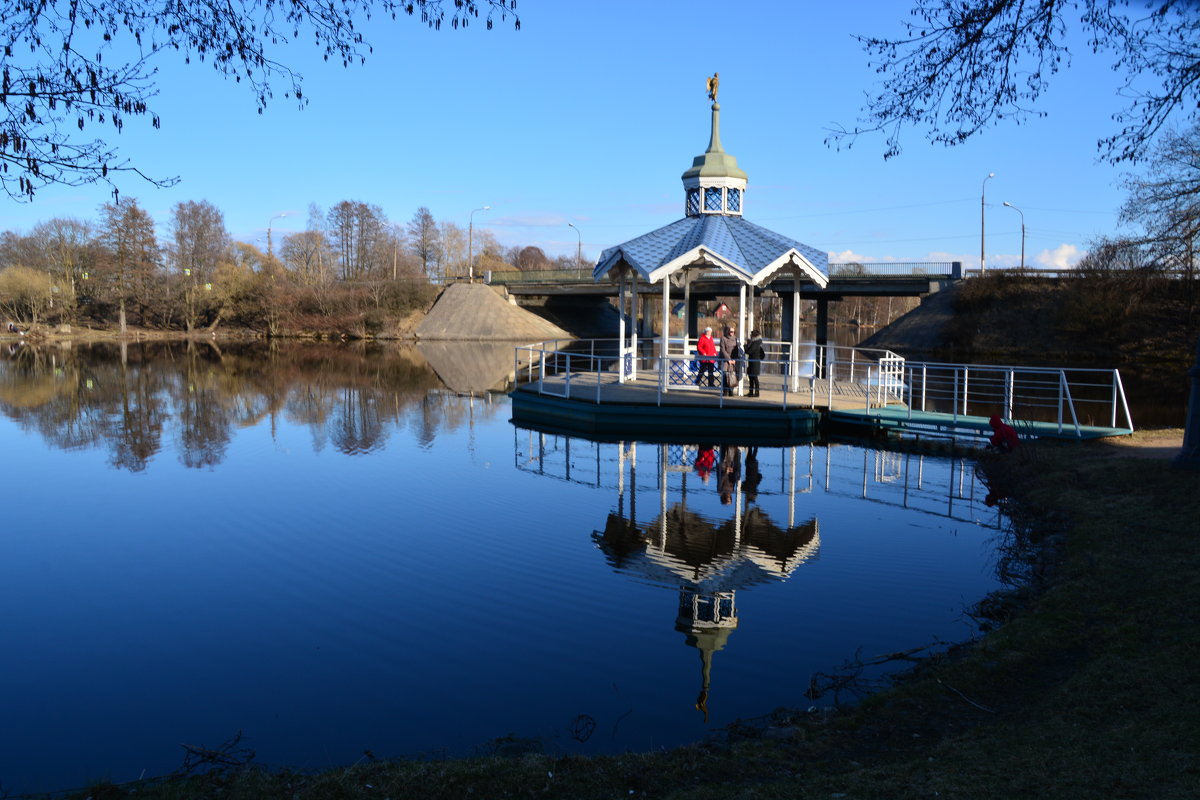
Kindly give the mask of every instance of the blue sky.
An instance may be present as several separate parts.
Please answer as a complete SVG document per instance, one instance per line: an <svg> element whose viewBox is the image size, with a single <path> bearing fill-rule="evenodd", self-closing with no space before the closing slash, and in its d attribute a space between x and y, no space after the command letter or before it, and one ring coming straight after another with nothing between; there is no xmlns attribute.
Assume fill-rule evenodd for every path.
<svg viewBox="0 0 1200 800"><path fill-rule="evenodd" d="M465 227L472 208L493 207L474 216L475 226L490 228L503 244L536 244L552 254L574 254L578 227L586 257L683 216L680 175L707 146L709 122L705 77L721 74L722 143L750 176L744 211L748 219L831 253L833 260L962 260L969 268L979 261L981 184L987 173L987 250L989 266L1017 265L1021 246L1020 217L1003 200L1022 208L1027 229L1027 263L1040 267L1072 264L1096 235L1115 232L1124 170L1096 162L1096 139L1113 132L1121 77L1081 45L1038 106L1048 117L989 130L966 145L948 149L927 143L919 129L905 132L903 154L885 163L883 137L868 137L840 152L822 144L831 126L855 124L868 91L879 79L853 34L896 35L909 7L903 2L786 3L782 2L520 0L521 31L506 23L434 32L412 19L368 23L363 31L375 50L364 65L346 69L321 62L319 51L302 41L279 55L302 74L309 105L301 111L281 94L260 117L248 89L220 79L207 65L160 61L159 131L137 117L112 141L147 173L182 178L175 188L157 189L134 178L121 178L121 193L137 197L163 229L175 202L204 199L221 208L233 237L264 246L268 221L276 238L304 228L310 202L325 208L346 199L379 204L393 222L407 223L420 205ZM107 188L45 187L31 205L2 200L0 229L26 231L39 221L62 215L94 220Z"/></svg>

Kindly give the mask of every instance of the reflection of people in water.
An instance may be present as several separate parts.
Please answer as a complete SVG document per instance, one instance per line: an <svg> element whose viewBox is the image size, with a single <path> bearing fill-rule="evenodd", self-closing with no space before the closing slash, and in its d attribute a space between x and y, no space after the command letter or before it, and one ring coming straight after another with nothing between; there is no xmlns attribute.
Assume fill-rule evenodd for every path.
<svg viewBox="0 0 1200 800"><path fill-rule="evenodd" d="M757 457L758 447L752 446L747 449L747 453L745 462L746 472L746 476L743 482L743 489L747 499L747 503L752 503L756 501L759 485L763 477L759 470Z"/></svg>
<svg viewBox="0 0 1200 800"><path fill-rule="evenodd" d="M720 497L721 503L727 505L732 502L733 493L741 476L740 450L737 446L722 445L720 452L720 461L717 486Z"/></svg>
<svg viewBox="0 0 1200 800"><path fill-rule="evenodd" d="M695 465L695 470L704 482L707 482L715 464L716 459L714 449L711 445L699 445Z"/></svg>

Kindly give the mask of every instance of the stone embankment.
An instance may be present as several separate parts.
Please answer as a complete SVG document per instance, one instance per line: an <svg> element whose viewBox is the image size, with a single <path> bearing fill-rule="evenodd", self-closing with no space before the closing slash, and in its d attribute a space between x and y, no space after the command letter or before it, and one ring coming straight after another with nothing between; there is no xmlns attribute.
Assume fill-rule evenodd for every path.
<svg viewBox="0 0 1200 800"><path fill-rule="evenodd" d="M518 306L494 287L478 284L452 284L445 289L415 331L419 340L458 341L499 341L532 342L554 339L574 338L569 332Z"/></svg>
<svg viewBox="0 0 1200 800"><path fill-rule="evenodd" d="M947 341L945 330L948 324L955 316L955 299L956 287L952 286L924 297L920 305L862 342L861 347L887 349L904 355L933 353L945 348Z"/></svg>

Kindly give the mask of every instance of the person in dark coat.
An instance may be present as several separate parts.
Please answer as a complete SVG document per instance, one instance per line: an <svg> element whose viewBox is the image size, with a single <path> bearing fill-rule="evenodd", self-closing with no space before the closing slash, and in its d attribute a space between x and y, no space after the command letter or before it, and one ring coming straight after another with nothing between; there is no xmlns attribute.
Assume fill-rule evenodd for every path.
<svg viewBox="0 0 1200 800"><path fill-rule="evenodd" d="M745 354L748 361L746 369L749 384L748 397L758 397L760 393L759 375L761 371L762 361L765 357L765 351L759 330L751 330L750 338L745 347Z"/></svg>
<svg viewBox="0 0 1200 800"><path fill-rule="evenodd" d="M724 328L724 331L718 343L719 356L723 373L724 395L730 396L734 394L734 388L740 381L740 374L741 368L740 359L742 355L741 348L736 335L736 327L731 324Z"/></svg>

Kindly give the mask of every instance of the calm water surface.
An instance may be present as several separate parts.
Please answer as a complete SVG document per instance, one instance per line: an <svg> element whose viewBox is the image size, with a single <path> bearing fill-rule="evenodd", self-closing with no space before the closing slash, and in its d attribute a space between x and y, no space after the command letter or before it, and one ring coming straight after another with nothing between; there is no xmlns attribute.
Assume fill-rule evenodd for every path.
<svg viewBox="0 0 1200 800"><path fill-rule="evenodd" d="M378 756L481 752L499 736L529 737L551 752L595 753L668 746L700 738L716 727L787 705L807 708L810 679L860 654L863 658L973 633L963 610L996 586L994 546L1002 523L968 463L833 444L750 449L723 445L716 431L694 445L602 444L514 429L501 386L512 355L507 345L404 349L321 346L224 348L178 345L128 348L18 349L0 359L0 445L7 471L0 545L0 635L6 658L0 694L0 788L13 792L60 789L103 778L122 781L171 771L182 761L181 743L214 747L241 730L260 763L313 769L354 762L368 749Z"/></svg>

